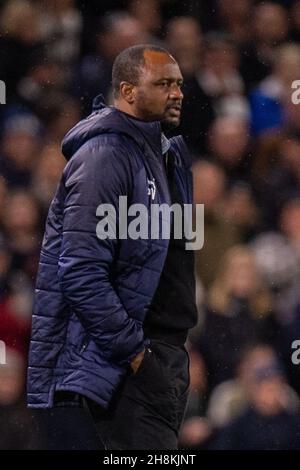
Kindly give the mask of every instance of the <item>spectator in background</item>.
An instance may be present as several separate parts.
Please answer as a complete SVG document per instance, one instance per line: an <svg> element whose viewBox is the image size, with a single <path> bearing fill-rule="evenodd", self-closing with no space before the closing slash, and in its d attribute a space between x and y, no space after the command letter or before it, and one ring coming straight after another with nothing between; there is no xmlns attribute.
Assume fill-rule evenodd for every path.
<svg viewBox="0 0 300 470"><path fill-rule="evenodd" d="M6 353L6 364L0 366L0 450L30 450L37 449L42 447L42 443L45 438L44 431L39 420L25 408L23 396L25 377L25 363L24 359L15 349L7 348Z"/></svg>
<svg viewBox="0 0 300 470"><path fill-rule="evenodd" d="M300 259L300 198L295 198L287 201L283 207L281 213L280 223L280 227L283 233L286 237L288 242L295 251L295 256Z"/></svg>
<svg viewBox="0 0 300 470"><path fill-rule="evenodd" d="M16 90L18 81L28 72L32 59L36 54L41 52L43 46L40 29L40 18L38 9L34 3L26 0L11 0L6 2L1 13L0 28L1 32L0 41L0 78L9 84L7 97L8 101L14 97Z"/></svg>
<svg viewBox="0 0 300 470"><path fill-rule="evenodd" d="M278 334L277 347L281 354L285 362L290 382L299 394L300 392L300 374L299 367L291 362L292 343L299 339L300 325L300 282L299 278L300 266L300 199L296 198L288 201L283 205L280 220L280 224L281 231L284 236L285 242L292 252L298 269L296 273L278 294L276 305L276 311L280 329Z"/></svg>
<svg viewBox="0 0 300 470"><path fill-rule="evenodd" d="M258 197L262 211L264 223L264 229L275 230L279 228L278 224L281 208L286 201L299 193L300 185L300 133L291 129L282 132L277 148L270 156L267 163L267 171L260 178L257 182Z"/></svg>
<svg viewBox="0 0 300 470"><path fill-rule="evenodd" d="M184 78L183 92L185 97L182 109L182 117L180 127L180 131L185 137L192 153L196 156L206 151L207 131L215 115L212 105L212 100L203 89L198 79L198 75L202 65L203 47L203 38L201 29L199 23L195 18L188 16L182 16L170 20L167 25L165 37L166 45L170 50L178 59Z"/></svg>
<svg viewBox="0 0 300 470"><path fill-rule="evenodd" d="M300 41L300 1L298 0L293 1L293 2L291 6L290 15L289 14L292 25L291 26L290 36L291 40L296 42L299 43Z"/></svg>
<svg viewBox="0 0 300 470"><path fill-rule="evenodd" d="M210 423L204 415L207 407L207 381L205 365L203 359L194 348L190 347L189 349L190 363L190 382L188 403L185 414L185 419L180 431L179 440L179 445L181 449L197 449L202 448L202 444L206 442L212 431L212 427Z"/></svg>
<svg viewBox="0 0 300 470"><path fill-rule="evenodd" d="M222 428L209 445L209 449L258 450L295 450L300 448L300 423L299 400L288 385L283 371L273 354L269 350L269 357L267 359L268 351L261 348L260 353L257 349L250 353L245 364L247 368L244 372L245 376L244 384L247 388L245 394L249 404L245 411Z"/></svg>
<svg viewBox="0 0 300 470"><path fill-rule="evenodd" d="M247 414L253 405L253 389L259 379L275 377L282 377L281 391L278 397L282 411L288 415L297 415L299 411L299 397L286 381L283 370L274 350L268 345L261 343L249 347L240 357L234 378L223 382L215 387L210 397L207 410L201 413L195 413L193 417L187 416L181 431L180 442L183 448L198 449L218 446L219 449L235 449L233 442L231 447L224 437L229 438L227 431L233 421L239 422L241 416ZM266 409L271 407L271 399L267 397ZM268 445L265 439L261 448L266 449ZM271 432L275 432L271 421ZM192 351L192 357L196 353Z"/></svg>
<svg viewBox="0 0 300 470"><path fill-rule="evenodd" d="M2 223L3 219L3 214L5 205L5 201L7 192L7 188L6 181L4 177L0 171L0 233L2 233L3 227Z"/></svg>
<svg viewBox="0 0 300 470"><path fill-rule="evenodd" d="M273 231L268 232L262 232L253 239L250 246L254 253L259 268L263 275L265 280L270 288L276 293L280 293L282 289L290 285L293 280L298 278L299 274L299 260L297 254L282 233Z"/></svg>
<svg viewBox="0 0 300 470"><path fill-rule="evenodd" d="M69 80L72 68L79 59L80 47L80 36L82 28L82 17L76 7L74 0L44 0L39 2L40 18L40 26L41 34L45 47L45 53L49 60L54 62L67 69L67 76Z"/></svg>
<svg viewBox="0 0 300 470"><path fill-rule="evenodd" d="M251 166L250 137L248 125L247 121L242 120L237 117L223 116L225 117L218 117L213 123L209 131L209 155L210 159L222 167L226 175L229 184L239 181L248 181L251 176L250 170Z"/></svg>
<svg viewBox="0 0 300 470"><path fill-rule="evenodd" d="M195 18L187 16L182 16L170 20L167 25L165 39L167 46L177 59L185 79L192 77L196 74L199 69L201 62L203 40L200 25Z"/></svg>
<svg viewBox="0 0 300 470"><path fill-rule="evenodd" d="M254 237L258 232L260 228L260 223L261 221L258 207L256 205L254 197L254 192L249 184L238 181L230 186L227 192L227 196L224 201L223 207L223 211L224 216L227 220L231 221L234 226L236 226L242 241L246 243Z"/></svg>
<svg viewBox="0 0 300 470"><path fill-rule="evenodd" d="M79 102L68 94L60 91L47 92L48 93L42 97L39 103L39 115L45 126L45 141L51 144L60 145L62 139L66 132L70 130L73 127L80 117L81 111Z"/></svg>
<svg viewBox="0 0 300 470"><path fill-rule="evenodd" d="M220 264L219 271L214 282L209 290L205 306L205 319L198 338L194 335L193 344L202 355L207 371L209 390L223 381L233 377L240 356L246 347L254 343L259 339L267 339L271 333L272 322L268 319L272 312L271 295L263 284L252 253L246 246L235 246L226 252Z"/></svg>
<svg viewBox="0 0 300 470"><path fill-rule="evenodd" d="M82 111L84 115L89 114L92 104L92 99L101 92L107 101L110 101L112 64L117 55L124 49L140 43L146 43L148 40L148 35L143 26L136 18L123 11L116 11L118 12L109 13L102 18L96 37L96 49L95 54L84 56L79 66L78 74L75 78L73 86L74 95L81 99Z"/></svg>
<svg viewBox="0 0 300 470"><path fill-rule="evenodd" d="M44 146L41 151L39 160L32 174L32 192L39 203L45 217L47 213L49 205L53 197L63 169L65 165L65 160L62 156L60 146L56 143L52 143Z"/></svg>
<svg viewBox="0 0 300 470"><path fill-rule="evenodd" d="M249 117L249 108L247 100L244 95L245 91L244 83L239 71L239 58L238 49L230 39L214 33L206 35L203 51L203 65L197 76L200 85L204 91L213 101L214 105L214 109L217 115L226 115L235 117L246 121Z"/></svg>
<svg viewBox="0 0 300 470"><path fill-rule="evenodd" d="M139 0L130 0L128 6L128 10L129 14L136 19L140 23L146 34L148 34L151 42L155 42L155 38L160 34L162 25L162 19L160 9L160 2L157 0L149 0L142 2Z"/></svg>
<svg viewBox="0 0 300 470"><path fill-rule="evenodd" d="M240 241L240 235L238 230L233 223L224 217L223 209L224 199L226 199L226 180L224 172L217 164L206 161L199 161L193 165L194 187L194 198L195 204L204 204L205 210L204 218L205 234L205 242L203 248L196 252L196 270L198 278L206 288L210 286L215 277L220 258L226 250Z"/></svg>
<svg viewBox="0 0 300 470"><path fill-rule="evenodd" d="M26 188L30 185L32 170L33 170L40 147L41 127L37 118L33 115L16 113L10 117L5 121L1 142L0 161L0 173L3 177L9 189L16 188Z"/></svg>
<svg viewBox="0 0 300 470"><path fill-rule="evenodd" d="M22 354L25 359L29 338L30 320L30 316L24 317L19 315L15 308L13 293L15 286L13 286L15 274L12 265L12 254L9 250L4 238L1 235L0 242L0 336L1 340L5 342L6 346L13 348ZM31 293L32 286L30 286L30 291Z"/></svg>
<svg viewBox="0 0 300 470"><path fill-rule="evenodd" d="M36 54L32 60L28 71L19 82L17 88L17 103L21 104L25 109L30 111L38 116L42 116L49 111L51 114L51 109L47 108L47 101L49 97L59 93L62 93L66 87L66 70L57 63L52 60L50 60L42 53L40 54ZM71 96L68 96L66 101L70 100ZM63 101L61 101L59 105L63 106Z"/></svg>
<svg viewBox="0 0 300 470"><path fill-rule="evenodd" d="M199 450L205 448L210 437L212 433L212 428L208 420L204 417L195 416L186 419L181 429L179 440L179 448L186 450Z"/></svg>
<svg viewBox="0 0 300 470"><path fill-rule="evenodd" d="M253 0L240 0L237 2L233 2L230 0L217 0L217 12L219 27L220 28L230 34L230 36L235 43L236 44L241 46L250 40L251 40L251 33L249 21L249 12L251 12L253 5Z"/></svg>
<svg viewBox="0 0 300 470"><path fill-rule="evenodd" d="M292 342L299 338L300 324L300 298L299 294L300 290L299 272L300 274L299 251L289 241L286 235L294 226L293 233L299 228L299 220L293 220L295 213L298 219L295 201L293 204L289 203L283 208L282 233L274 232L265 232L256 237L251 244L255 257L257 263L265 281L272 291L273 297L273 306L275 318L276 328L273 332L272 343L281 359L284 365L290 383L299 395L300 387L299 367L292 363L291 357L292 353Z"/></svg>
<svg viewBox="0 0 300 470"><path fill-rule="evenodd" d="M260 135L266 132L279 129L289 124L289 110L294 107L291 98L291 87L292 83L300 74L300 45L289 43L291 44L285 44L276 49L276 55L273 60L272 65L272 71L270 75L266 77L250 95L249 99L251 108L251 124L252 130L255 135Z"/></svg>
<svg viewBox="0 0 300 470"><path fill-rule="evenodd" d="M262 370L272 372L284 374L283 366L276 355L275 351L268 345L261 343L249 347L241 356L237 368L235 377L231 380L223 382L214 389L210 398L207 411L207 416L209 420L215 428L220 428L228 424L235 418L243 413L251 403L252 396L251 389L253 386L253 380ZM284 381L282 400L282 406L286 411L293 412L299 409L299 397L295 391Z"/></svg>
<svg viewBox="0 0 300 470"><path fill-rule="evenodd" d="M33 277L36 271L39 254L41 235L39 231L39 224L40 220L39 215L39 207L34 197L29 192L18 190L20 191L10 192L7 196L3 218L4 233L8 241L9 248L12 253L12 265L13 269L22 270L30 279L34 280Z"/></svg>
<svg viewBox="0 0 300 470"><path fill-rule="evenodd" d="M287 13L284 7L278 4L271 2L260 2L249 12L250 24L251 28L250 33L250 41L243 44L241 48L241 73L246 85L246 89L250 91L254 87L270 73L272 66L276 60L277 56L277 52L276 47L284 42L288 36L288 18Z"/></svg>

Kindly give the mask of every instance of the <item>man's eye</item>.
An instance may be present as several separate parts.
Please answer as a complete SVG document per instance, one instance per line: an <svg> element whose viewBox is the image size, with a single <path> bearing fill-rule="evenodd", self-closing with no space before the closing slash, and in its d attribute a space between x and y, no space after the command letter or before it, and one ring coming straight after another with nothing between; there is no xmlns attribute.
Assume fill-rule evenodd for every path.
<svg viewBox="0 0 300 470"><path fill-rule="evenodd" d="M169 85L169 83L167 82L163 82L162 81L161 86L167 88Z"/></svg>

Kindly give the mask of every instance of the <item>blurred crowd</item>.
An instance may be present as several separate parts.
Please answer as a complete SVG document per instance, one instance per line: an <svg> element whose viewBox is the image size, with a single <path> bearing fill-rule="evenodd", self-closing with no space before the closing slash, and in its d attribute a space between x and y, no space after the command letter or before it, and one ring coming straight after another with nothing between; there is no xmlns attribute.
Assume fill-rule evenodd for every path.
<svg viewBox="0 0 300 470"><path fill-rule="evenodd" d="M189 402L180 437L181 449L300 449L300 366L292 362L293 342L300 339L300 104L292 103L293 81L300 80L300 0L265 1L245 0L109 0L98 1L52 0L0 0L0 79L6 83L6 105L0 105L0 339L5 342L7 365L0 365L0 449L44 448L47 439L42 419L25 408L25 376L34 284L47 210L65 163L60 151L62 137L79 119L90 113L93 98L101 92L107 104L111 104L111 68L115 57L124 48L141 43L154 43L167 48L179 62L184 78L184 104L180 131L186 139L193 156L195 202L205 204L205 246L196 254L197 292L199 320L189 339L191 381Z"/></svg>

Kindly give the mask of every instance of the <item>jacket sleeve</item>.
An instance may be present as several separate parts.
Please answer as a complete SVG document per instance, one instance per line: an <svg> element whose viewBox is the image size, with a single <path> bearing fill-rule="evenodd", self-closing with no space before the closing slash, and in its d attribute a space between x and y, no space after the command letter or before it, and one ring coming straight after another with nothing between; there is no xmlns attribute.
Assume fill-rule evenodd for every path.
<svg viewBox="0 0 300 470"><path fill-rule="evenodd" d="M103 146L99 138L90 141L86 144L75 154L66 168L64 176L65 180L65 193L62 241L59 263L58 274L60 285L64 295L73 312L78 316L87 333L100 349L104 357L121 364L129 362L145 346L142 324L133 318L129 317L111 281L111 272L119 242L115 239L100 240L96 234L96 226L100 219L96 215L96 211L99 204L107 203L112 204L118 214L118 203L120 195L129 195L131 189L132 179L127 153L119 147Z"/></svg>

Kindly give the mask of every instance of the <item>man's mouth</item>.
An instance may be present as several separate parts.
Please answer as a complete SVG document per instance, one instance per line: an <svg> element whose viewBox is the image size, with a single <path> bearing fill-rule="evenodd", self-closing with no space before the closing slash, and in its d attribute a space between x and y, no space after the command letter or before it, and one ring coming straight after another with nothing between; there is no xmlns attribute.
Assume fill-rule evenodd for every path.
<svg viewBox="0 0 300 470"><path fill-rule="evenodd" d="M181 113L181 105L172 105L167 108L167 110L169 113L170 114L175 115L173 116L179 117Z"/></svg>

